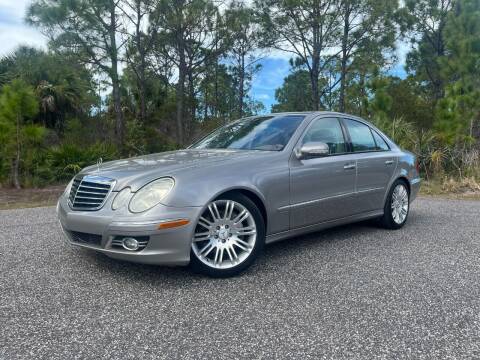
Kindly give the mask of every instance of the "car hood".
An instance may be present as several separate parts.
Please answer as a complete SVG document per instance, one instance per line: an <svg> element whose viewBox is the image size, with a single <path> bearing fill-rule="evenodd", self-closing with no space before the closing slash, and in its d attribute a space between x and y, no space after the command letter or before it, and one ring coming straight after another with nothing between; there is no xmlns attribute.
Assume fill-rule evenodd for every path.
<svg viewBox="0 0 480 360"><path fill-rule="evenodd" d="M118 191L128 185L132 187L132 191L135 191L146 183L163 176L173 176L176 172L190 168L199 167L214 166L221 162L229 161L240 158L256 157L266 152L261 151L237 150L221 150L213 149L205 150L187 149L183 150L152 154L136 157L112 161L87 167L81 171L80 175L96 175L111 178L116 180L114 191Z"/></svg>

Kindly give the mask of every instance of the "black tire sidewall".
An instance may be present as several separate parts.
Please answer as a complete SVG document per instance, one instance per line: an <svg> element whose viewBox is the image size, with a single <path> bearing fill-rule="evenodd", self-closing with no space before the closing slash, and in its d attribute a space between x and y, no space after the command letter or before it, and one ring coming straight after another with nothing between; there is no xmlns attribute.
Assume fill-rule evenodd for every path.
<svg viewBox="0 0 480 360"><path fill-rule="evenodd" d="M231 277L239 274L249 267L262 252L265 244L265 232L266 232L264 219L260 211L253 201L245 195L238 193L232 193L215 199L214 201L221 200L232 200L241 204L246 207L254 219L257 232L257 236L254 247L248 258L243 261L243 262L232 268L226 269L217 269L210 267L199 260L193 251L193 249L190 249L190 266L193 271L212 277Z"/></svg>
<svg viewBox="0 0 480 360"><path fill-rule="evenodd" d="M392 229L399 229L405 225L408 219L409 214L410 210L410 193L409 188L406 182L401 179L397 179L392 185L386 200L384 208L384 214L382 218L382 224L385 228ZM394 190L399 184L403 185L407 191L408 199L408 208L406 216L404 220L401 224L396 223L393 218L391 206L392 198Z"/></svg>

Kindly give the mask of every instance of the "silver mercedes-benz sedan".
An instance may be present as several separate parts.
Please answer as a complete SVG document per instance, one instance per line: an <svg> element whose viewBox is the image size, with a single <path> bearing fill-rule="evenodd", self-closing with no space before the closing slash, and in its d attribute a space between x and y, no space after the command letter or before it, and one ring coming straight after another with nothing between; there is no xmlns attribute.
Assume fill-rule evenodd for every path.
<svg viewBox="0 0 480 360"><path fill-rule="evenodd" d="M60 222L70 244L98 251L113 258L150 264L189 265L195 270L208 275L222 277L235 275L248 267L261 252L265 244L329 227L377 217L380 224L389 229L398 229L406 223L410 204L417 195L420 185L419 173L414 155L401 149L378 129L362 119L344 114L328 112L282 113L241 119L218 129L186 149L114 161L87 167L72 179L58 202L57 211Z"/></svg>

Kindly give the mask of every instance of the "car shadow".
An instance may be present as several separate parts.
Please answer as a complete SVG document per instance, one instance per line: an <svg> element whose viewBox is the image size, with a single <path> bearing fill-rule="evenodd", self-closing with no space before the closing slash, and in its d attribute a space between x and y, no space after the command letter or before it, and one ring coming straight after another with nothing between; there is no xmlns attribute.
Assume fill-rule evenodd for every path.
<svg viewBox="0 0 480 360"><path fill-rule="evenodd" d="M281 267L293 261L300 251L304 253L330 251L345 246L347 242L355 241L355 238L367 233L380 233L390 231L380 228L371 220L339 226L287 239L267 245L263 254L251 267L237 277L226 279L212 279L193 272L187 267L172 267L153 265L139 264L110 258L103 254L80 248L81 255L90 263L94 263L103 273L108 274L116 279L121 279L147 283L151 286L155 284L163 286L181 287L209 282L219 284L247 280L259 276L266 275L272 271L281 271ZM415 213L404 228L410 227L422 222L422 217Z"/></svg>

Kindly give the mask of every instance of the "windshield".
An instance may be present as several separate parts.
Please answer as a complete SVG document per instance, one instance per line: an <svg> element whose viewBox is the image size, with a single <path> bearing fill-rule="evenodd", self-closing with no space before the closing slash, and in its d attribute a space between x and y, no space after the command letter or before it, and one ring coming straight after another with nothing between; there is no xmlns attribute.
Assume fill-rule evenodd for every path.
<svg viewBox="0 0 480 360"><path fill-rule="evenodd" d="M268 116L242 119L233 123L220 128L190 147L194 149L232 149L251 150L282 151L305 116L298 115L289 115L287 116Z"/></svg>

